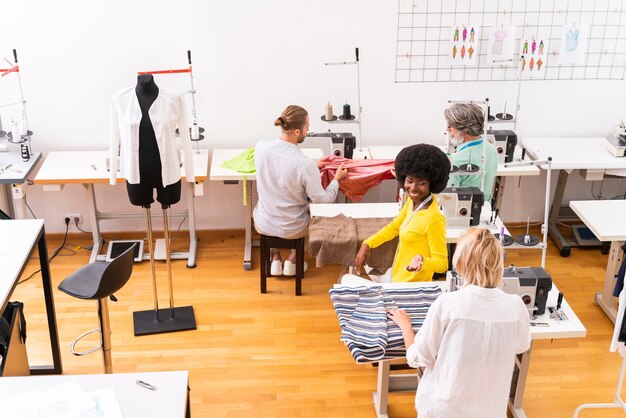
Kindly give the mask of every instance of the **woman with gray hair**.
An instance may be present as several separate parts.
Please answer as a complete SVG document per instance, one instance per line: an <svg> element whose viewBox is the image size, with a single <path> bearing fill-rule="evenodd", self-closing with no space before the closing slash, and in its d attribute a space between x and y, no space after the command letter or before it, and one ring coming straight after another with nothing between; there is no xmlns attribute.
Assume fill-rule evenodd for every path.
<svg viewBox="0 0 626 418"><path fill-rule="evenodd" d="M447 123L447 130L450 137L450 142L456 149L456 153L451 156L452 164L458 167L467 164L472 164L483 168L482 155L483 140L482 136L484 124L484 114L482 109L475 104L459 103L454 103L443 112ZM486 159L484 163L485 177L483 193L486 201L491 200L498 161L496 148L489 141L485 145ZM481 187L482 176L465 174L461 171L451 174L448 183L448 187Z"/></svg>

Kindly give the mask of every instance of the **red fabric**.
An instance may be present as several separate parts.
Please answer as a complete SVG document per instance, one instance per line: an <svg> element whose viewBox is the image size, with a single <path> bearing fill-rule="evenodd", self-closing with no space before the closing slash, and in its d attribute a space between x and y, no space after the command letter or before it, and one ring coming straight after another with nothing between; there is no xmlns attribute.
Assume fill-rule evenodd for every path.
<svg viewBox="0 0 626 418"><path fill-rule="evenodd" d="M320 169L322 186L325 188L333 179L338 167L343 163L348 172L347 176L341 181L339 187L341 192L354 202L359 202L368 190L382 182L383 180L395 178L391 171L394 167L394 160L373 159L355 160L334 156L327 156L321 160L324 164Z"/></svg>

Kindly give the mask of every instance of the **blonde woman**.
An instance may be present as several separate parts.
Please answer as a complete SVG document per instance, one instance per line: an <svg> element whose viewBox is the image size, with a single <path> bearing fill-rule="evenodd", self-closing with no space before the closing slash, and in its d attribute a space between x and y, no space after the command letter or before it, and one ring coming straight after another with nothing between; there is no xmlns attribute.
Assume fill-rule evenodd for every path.
<svg viewBox="0 0 626 418"><path fill-rule="evenodd" d="M463 281L463 287L455 292L443 294L432 304L422 327L416 335L413 330L410 319L404 310L390 310L388 316L401 328L407 350L407 362L412 367L425 367L424 373L418 388L415 403L420 418L437 417L478 417L482 418L505 417L515 355L527 351L530 346L529 317L527 309L519 296L505 293L498 288L503 272L502 249L497 239L486 228L469 228L459 239L453 259L453 265Z"/></svg>

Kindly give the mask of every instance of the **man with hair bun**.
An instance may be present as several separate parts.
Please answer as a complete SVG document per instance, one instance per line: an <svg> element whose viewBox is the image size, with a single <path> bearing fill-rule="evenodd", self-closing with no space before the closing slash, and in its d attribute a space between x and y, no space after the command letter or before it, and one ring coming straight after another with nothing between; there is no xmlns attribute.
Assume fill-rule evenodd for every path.
<svg viewBox="0 0 626 418"><path fill-rule="evenodd" d="M303 154L297 145L303 142L307 134L309 126L309 116L305 109L296 105L289 105L273 124L280 127L281 134L278 139L257 142L255 149L255 163L257 188L259 199L253 215L256 231L262 234L287 239L296 239L307 235L310 216L309 211L309 200L314 203L330 203L335 201L339 186L339 181L346 177L347 173L342 164L337 170L333 179L326 189L322 187L319 169L316 162ZM295 251L291 252L283 265L279 249L272 249L272 259L270 271L272 275L295 276Z"/></svg>
<svg viewBox="0 0 626 418"><path fill-rule="evenodd" d="M483 142L484 116L483 110L477 104L454 103L443 112L447 123L447 130L450 137L450 142L456 149L456 153L451 156L453 165L458 167L470 163L482 167ZM497 170L498 159L497 152L493 144L487 142L485 146L486 160L484 165L485 171L484 193L485 201L489 201L492 196L494 182ZM481 187L482 175L467 175L459 171L450 175L447 187Z"/></svg>

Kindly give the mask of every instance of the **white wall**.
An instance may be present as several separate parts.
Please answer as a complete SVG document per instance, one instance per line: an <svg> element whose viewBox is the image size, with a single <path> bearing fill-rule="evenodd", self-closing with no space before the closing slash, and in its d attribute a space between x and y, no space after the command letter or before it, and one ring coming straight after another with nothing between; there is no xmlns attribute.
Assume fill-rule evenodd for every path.
<svg viewBox="0 0 626 418"><path fill-rule="evenodd" d="M110 97L115 91L134 84L137 71L186 67L186 49L193 50L198 115L207 132L201 148L248 148L260 139L277 135L273 122L287 104L296 103L308 108L312 116L312 131L329 128L318 119L330 99L338 112L346 99L356 108L356 81L353 67L324 67L323 62L353 60L356 45L361 51L361 98L363 109L363 145L401 145L421 142L442 143L445 124L442 113L448 99L481 99L489 96L496 113L506 100L510 104L515 101L516 82L485 82L394 84L397 12L396 1L322 0L161 1L48 1L22 0L2 3L3 34L0 40L0 55L10 59L12 47L18 49L35 151L106 148ZM523 83L517 132L521 136L604 136L623 116L624 81L538 81ZM196 199L199 229L243 228L240 187L211 182L205 184L205 196ZM62 213L86 211L85 194L80 186L68 186L63 192L51 193L36 185L27 189L28 202L38 216L45 218L48 231L63 231ZM539 219L542 215L544 178L523 179L519 190L516 180L510 181L502 214L506 220ZM108 210L127 210L130 206L123 186L98 185L96 194ZM156 80L159 85L184 91L189 88L186 75L159 75ZM17 97L15 76L0 78L0 105ZM572 181L565 198L588 198L590 182ZM113 222L104 229L143 229L142 223ZM606 181L605 194L617 194L621 181ZM2 110L3 123L7 126L8 112Z"/></svg>

